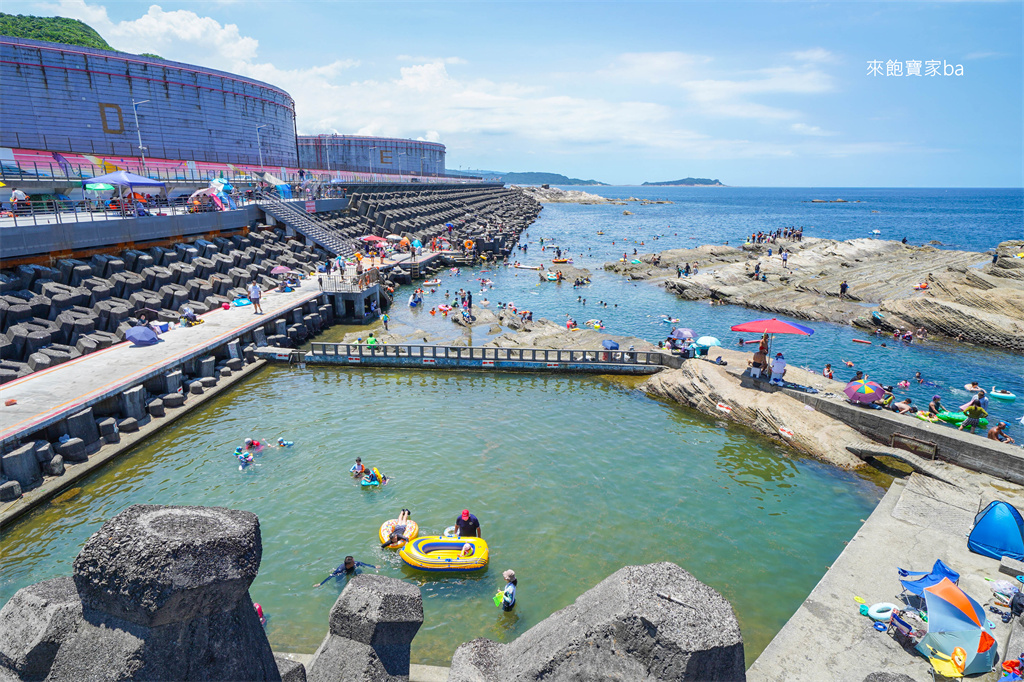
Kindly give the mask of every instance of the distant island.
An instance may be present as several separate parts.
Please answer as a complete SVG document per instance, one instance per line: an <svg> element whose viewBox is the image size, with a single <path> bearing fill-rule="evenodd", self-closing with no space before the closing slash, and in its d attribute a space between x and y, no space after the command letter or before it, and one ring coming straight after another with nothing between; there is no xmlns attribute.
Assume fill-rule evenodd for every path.
<svg viewBox="0 0 1024 682"><path fill-rule="evenodd" d="M607 184L593 179L588 180L568 177L562 174L542 172L508 172L484 170L475 170L455 171L448 168L447 175L479 177L488 180L500 180L507 184L526 185L600 185L607 186Z"/></svg>
<svg viewBox="0 0 1024 682"><path fill-rule="evenodd" d="M698 178L686 177L688 178L673 181L653 182L644 182L641 186L701 186L726 187L718 179Z"/></svg>

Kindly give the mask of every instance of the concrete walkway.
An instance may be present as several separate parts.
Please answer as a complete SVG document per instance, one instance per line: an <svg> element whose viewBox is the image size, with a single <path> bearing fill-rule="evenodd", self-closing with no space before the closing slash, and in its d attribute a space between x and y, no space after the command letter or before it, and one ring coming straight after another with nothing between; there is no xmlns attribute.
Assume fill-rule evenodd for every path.
<svg viewBox="0 0 1024 682"><path fill-rule="evenodd" d="M999 572L1000 562L968 551L966 540L976 513L995 498L1024 509L1024 492L1019 486L947 465L941 465L957 487L916 474L907 479L895 481L874 512L790 620L748 670L749 682L844 680L860 681L873 672L900 673L920 682L932 681L929 663L919 655L905 651L891 636L874 630L868 617L860 616L855 596L863 597L869 605L881 602L901 603L897 566L913 571L928 571L938 558L962 575L958 585L985 608L988 618L996 624L991 632L999 647L1000 662L1006 652L1011 627L986 610L993 603L991 587L986 579L1013 579ZM770 576L759 588L770 599ZM994 674L973 679L995 680Z"/></svg>
<svg viewBox="0 0 1024 682"><path fill-rule="evenodd" d="M138 347L125 342L27 376L0 386L0 444L40 429L60 419L161 373L168 367L207 353L211 349L265 324L279 316L321 295L316 283L306 281L303 287L287 293L271 292L263 296L264 315L255 315L251 306L210 311L202 316L204 324L189 328L179 328L163 334L161 342L152 346ZM16 405L3 405L7 400L17 400Z"/></svg>

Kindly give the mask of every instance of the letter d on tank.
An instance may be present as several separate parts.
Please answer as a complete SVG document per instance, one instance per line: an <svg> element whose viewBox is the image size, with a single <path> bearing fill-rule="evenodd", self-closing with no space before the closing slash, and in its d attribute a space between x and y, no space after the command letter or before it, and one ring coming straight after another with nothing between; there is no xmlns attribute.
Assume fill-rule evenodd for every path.
<svg viewBox="0 0 1024 682"><path fill-rule="evenodd" d="M122 134L124 131L124 122L122 110L118 104L112 103L104 103L100 102L99 107L103 131L108 134ZM109 123L108 112L111 108L116 113L117 121L116 129Z"/></svg>

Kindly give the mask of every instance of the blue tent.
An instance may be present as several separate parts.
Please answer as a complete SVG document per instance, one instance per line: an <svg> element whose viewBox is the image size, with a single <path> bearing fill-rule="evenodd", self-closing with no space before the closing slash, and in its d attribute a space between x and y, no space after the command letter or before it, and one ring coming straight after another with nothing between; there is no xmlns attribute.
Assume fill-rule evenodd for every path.
<svg viewBox="0 0 1024 682"><path fill-rule="evenodd" d="M968 548L975 553L998 559L1004 555L1024 562L1024 519L1016 508L1004 501L993 501L975 516L974 527L968 538Z"/></svg>

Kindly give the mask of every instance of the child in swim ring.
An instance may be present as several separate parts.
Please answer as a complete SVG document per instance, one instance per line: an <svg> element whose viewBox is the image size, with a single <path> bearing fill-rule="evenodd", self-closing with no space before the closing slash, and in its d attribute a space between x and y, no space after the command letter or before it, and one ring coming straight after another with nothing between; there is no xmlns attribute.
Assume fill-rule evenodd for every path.
<svg viewBox="0 0 1024 682"><path fill-rule="evenodd" d="M286 441L283 437L279 437L277 443L278 447L290 447L295 444L291 441Z"/></svg>
<svg viewBox="0 0 1024 682"><path fill-rule="evenodd" d="M253 462L253 457L251 453L245 451L239 446L234 453L239 460L242 464L244 466L249 464Z"/></svg>

